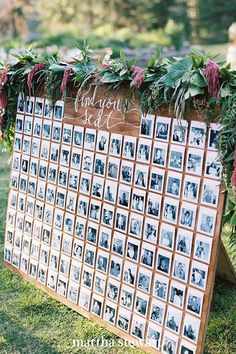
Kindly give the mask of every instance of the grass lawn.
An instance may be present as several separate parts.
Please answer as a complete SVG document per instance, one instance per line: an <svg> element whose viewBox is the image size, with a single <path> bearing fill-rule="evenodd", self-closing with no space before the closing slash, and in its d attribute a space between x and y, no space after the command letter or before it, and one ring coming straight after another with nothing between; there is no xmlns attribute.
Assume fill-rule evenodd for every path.
<svg viewBox="0 0 236 354"><path fill-rule="evenodd" d="M3 268L1 262L0 267L0 354L16 354L21 353L32 354L36 353L38 354L79 353L83 354L104 353L110 354L121 353L132 353L141 354L142 351L130 348L120 348L118 338L104 329L74 312L50 297L7 269ZM215 286L214 293L206 339L205 354L231 354L236 353L236 338L235 334L236 316L236 287L218 281ZM0 153L0 202L1 206L0 211L0 240L1 252L0 257L2 261L3 255L3 243L9 179L9 169L8 160L9 156L5 153ZM113 348L104 349L78 348L73 347L73 339L94 339L102 337L109 340L114 340L115 344Z"/></svg>

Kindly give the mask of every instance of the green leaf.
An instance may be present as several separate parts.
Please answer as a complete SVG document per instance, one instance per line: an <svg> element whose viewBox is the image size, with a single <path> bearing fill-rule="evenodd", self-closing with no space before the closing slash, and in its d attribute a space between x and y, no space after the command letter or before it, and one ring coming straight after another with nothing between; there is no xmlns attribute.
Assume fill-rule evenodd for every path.
<svg viewBox="0 0 236 354"><path fill-rule="evenodd" d="M204 89L201 88L194 85L191 85L188 90L190 94L191 97L193 97L197 95L200 95L204 94Z"/></svg>
<svg viewBox="0 0 236 354"><path fill-rule="evenodd" d="M231 227L232 226L236 226L236 212L235 210L230 220Z"/></svg>
<svg viewBox="0 0 236 354"><path fill-rule="evenodd" d="M191 57L186 57L184 58L179 60L172 65L169 70L169 75L175 80L184 76L184 74L192 68L193 63Z"/></svg>
<svg viewBox="0 0 236 354"><path fill-rule="evenodd" d="M194 73L192 76L191 81L192 84L198 87L206 87L207 85L207 83L205 79L201 74L197 72L198 73Z"/></svg>
<svg viewBox="0 0 236 354"><path fill-rule="evenodd" d="M101 82L104 83L109 83L107 84L117 82L121 80L120 77L112 73L106 72L105 73L101 79Z"/></svg>

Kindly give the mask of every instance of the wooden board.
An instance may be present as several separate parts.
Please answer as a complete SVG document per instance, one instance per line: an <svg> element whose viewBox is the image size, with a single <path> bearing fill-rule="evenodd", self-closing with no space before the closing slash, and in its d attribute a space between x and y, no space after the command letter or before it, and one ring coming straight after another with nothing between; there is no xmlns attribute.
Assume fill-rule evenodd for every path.
<svg viewBox="0 0 236 354"><path fill-rule="evenodd" d="M135 96L130 112L124 117L121 111L122 98L126 92L109 96L102 88L97 91L82 92L76 106L74 97L67 100L63 117L63 102L58 102L54 108L54 113L50 116L47 104L42 98L29 98L26 105L28 112L20 111L22 106L20 99L16 126L5 243L5 264L19 273L28 280L77 312L97 322L122 338L135 341L136 345L154 353L169 353L173 348L173 353L202 353L214 282L225 198L225 194L220 187L221 164L214 160L216 155L217 125L206 126L197 120L189 119L188 127L167 116L142 116ZM47 116L40 114L43 106Z"/></svg>

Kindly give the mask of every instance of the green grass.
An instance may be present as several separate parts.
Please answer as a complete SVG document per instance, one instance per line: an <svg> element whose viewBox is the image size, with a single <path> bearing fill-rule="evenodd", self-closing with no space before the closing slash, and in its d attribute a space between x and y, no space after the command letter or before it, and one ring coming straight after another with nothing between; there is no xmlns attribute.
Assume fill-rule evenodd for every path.
<svg viewBox="0 0 236 354"><path fill-rule="evenodd" d="M9 269L3 268L1 262L0 267L0 354L16 354L20 353L31 354L65 354L69 353L94 354L106 353L112 354L124 353L126 354L131 353L142 354L140 350L129 348L120 348L118 338L94 323L84 318L53 299L24 280L19 276L11 272ZM204 354L231 354L236 353L236 339L235 335L236 311L236 287L221 282L217 282L214 291L213 302L211 307L210 318L207 333L205 349ZM0 236L1 252L0 257L2 261L3 253L3 243L9 179L9 168L8 161L9 155L0 152ZM95 339L102 337L110 341L114 340L114 347L106 349L77 348L73 347L73 339Z"/></svg>

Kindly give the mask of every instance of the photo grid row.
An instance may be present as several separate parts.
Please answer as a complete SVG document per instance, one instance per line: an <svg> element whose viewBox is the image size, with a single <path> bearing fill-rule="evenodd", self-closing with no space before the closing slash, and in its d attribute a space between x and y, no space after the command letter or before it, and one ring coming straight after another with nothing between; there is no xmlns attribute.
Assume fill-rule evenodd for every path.
<svg viewBox="0 0 236 354"><path fill-rule="evenodd" d="M11 183L7 221L5 260L29 275L94 314L166 353L177 353L179 336L183 337L178 353L195 353L197 341L211 252L219 193L219 182L222 168L217 158L217 134L219 127L212 124L206 140L206 127L198 122L192 122L190 129L185 125L179 125L176 120L163 117L146 116L141 119L139 139L61 123L63 108L63 102L57 103L59 113L55 113L56 109L46 116L37 112L45 112L46 104L41 98L29 98L32 113L35 108L35 116L30 118L28 105L17 116ZM185 158L187 168L182 178ZM200 201L201 205L197 216L197 205ZM41 109L36 109L41 102ZM187 155L185 146L188 142Z"/></svg>

